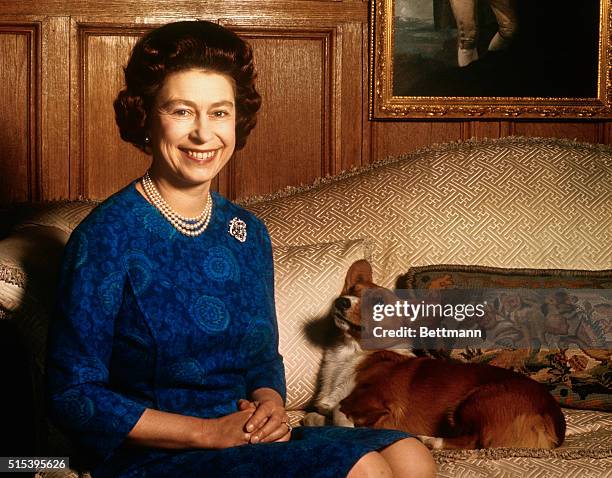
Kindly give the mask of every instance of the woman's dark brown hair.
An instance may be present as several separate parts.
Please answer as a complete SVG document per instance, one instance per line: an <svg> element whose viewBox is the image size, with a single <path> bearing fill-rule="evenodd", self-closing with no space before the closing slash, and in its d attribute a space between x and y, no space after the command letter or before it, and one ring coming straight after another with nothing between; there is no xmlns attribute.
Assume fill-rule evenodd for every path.
<svg viewBox="0 0 612 478"><path fill-rule="evenodd" d="M232 32L217 24L205 21L188 21L171 23L151 31L139 40L133 50L128 64L124 70L126 87L119 94L114 103L115 115L122 139L133 144L144 152L151 153L145 141L148 117L153 106L156 96L168 75L175 72L193 68L209 70L226 75L233 80L237 115L236 122L236 151L245 146L247 137L256 123L256 114L261 104L261 98L255 87L256 74L250 45Z"/></svg>

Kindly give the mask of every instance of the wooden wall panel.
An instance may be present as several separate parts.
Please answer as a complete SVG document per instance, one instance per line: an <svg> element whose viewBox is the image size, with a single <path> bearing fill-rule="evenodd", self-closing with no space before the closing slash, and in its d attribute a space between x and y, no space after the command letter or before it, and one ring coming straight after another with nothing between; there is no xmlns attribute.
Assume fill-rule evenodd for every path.
<svg viewBox="0 0 612 478"><path fill-rule="evenodd" d="M0 176L1 180L0 195L0 202L11 202L38 199L37 178L37 156L36 131L37 125L35 104L37 100L37 55L38 29L36 25L28 24L0 24Z"/></svg>
<svg viewBox="0 0 612 478"><path fill-rule="evenodd" d="M272 192L284 186L310 182L316 178L329 173L331 156L330 141L330 79L329 49L331 32L277 32L272 31L265 33L243 33L253 46L258 68L258 87L263 99L257 126L244 149L237 154L225 172L231 176L228 195L237 198Z"/></svg>
<svg viewBox="0 0 612 478"><path fill-rule="evenodd" d="M371 122L372 132L372 149L370 153L371 162L416 150L432 144L460 140L462 136L463 124L458 121L453 122Z"/></svg>
<svg viewBox="0 0 612 478"><path fill-rule="evenodd" d="M78 155L73 159L79 162L79 177L78 194L88 198L104 198L133 179L143 174L150 162L149 157L131 145L121 140L114 118L113 102L124 83L123 76L123 68L127 63L131 49L136 42L140 33L117 27L109 28L89 25L85 27L79 27L80 66L79 88L82 104L78 129L81 134Z"/></svg>
<svg viewBox="0 0 612 478"><path fill-rule="evenodd" d="M371 158L375 161L393 155L403 154L436 143L477 138L499 138L509 136L546 137L567 138L583 142L612 144L610 121L584 121L580 122L560 121L467 121L391 122L382 121L371 123L372 135Z"/></svg>
<svg viewBox="0 0 612 478"><path fill-rule="evenodd" d="M499 138L513 134L513 123L506 121L475 121L464 123L464 137L471 138L471 137L478 138Z"/></svg>

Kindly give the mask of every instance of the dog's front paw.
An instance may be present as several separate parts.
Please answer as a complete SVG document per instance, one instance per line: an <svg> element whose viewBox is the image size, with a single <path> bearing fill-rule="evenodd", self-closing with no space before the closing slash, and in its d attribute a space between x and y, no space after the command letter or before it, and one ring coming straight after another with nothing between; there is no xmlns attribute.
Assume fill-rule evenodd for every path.
<svg viewBox="0 0 612 478"><path fill-rule="evenodd" d="M310 412L303 418L302 423L306 426L324 426L326 423L326 416L316 412Z"/></svg>
<svg viewBox="0 0 612 478"><path fill-rule="evenodd" d="M421 435L417 435L417 438L430 449L443 449L444 447L444 442L443 438L439 438Z"/></svg>

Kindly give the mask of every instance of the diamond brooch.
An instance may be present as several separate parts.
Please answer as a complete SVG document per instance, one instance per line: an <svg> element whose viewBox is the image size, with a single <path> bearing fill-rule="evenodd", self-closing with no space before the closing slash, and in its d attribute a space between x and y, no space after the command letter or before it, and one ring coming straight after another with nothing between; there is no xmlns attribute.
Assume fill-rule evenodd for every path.
<svg viewBox="0 0 612 478"><path fill-rule="evenodd" d="M234 217L229 223L228 231L230 235L239 241L245 243L247 236L247 227L246 223L242 220L236 217Z"/></svg>

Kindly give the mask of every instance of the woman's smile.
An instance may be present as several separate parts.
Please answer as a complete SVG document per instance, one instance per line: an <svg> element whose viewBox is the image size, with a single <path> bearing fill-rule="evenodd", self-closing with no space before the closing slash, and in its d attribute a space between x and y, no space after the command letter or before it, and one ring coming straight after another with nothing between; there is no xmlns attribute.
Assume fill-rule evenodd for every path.
<svg viewBox="0 0 612 478"><path fill-rule="evenodd" d="M199 163L203 163L207 162L213 158L220 149L215 150L201 151L192 149L178 148L184 153L186 157Z"/></svg>

